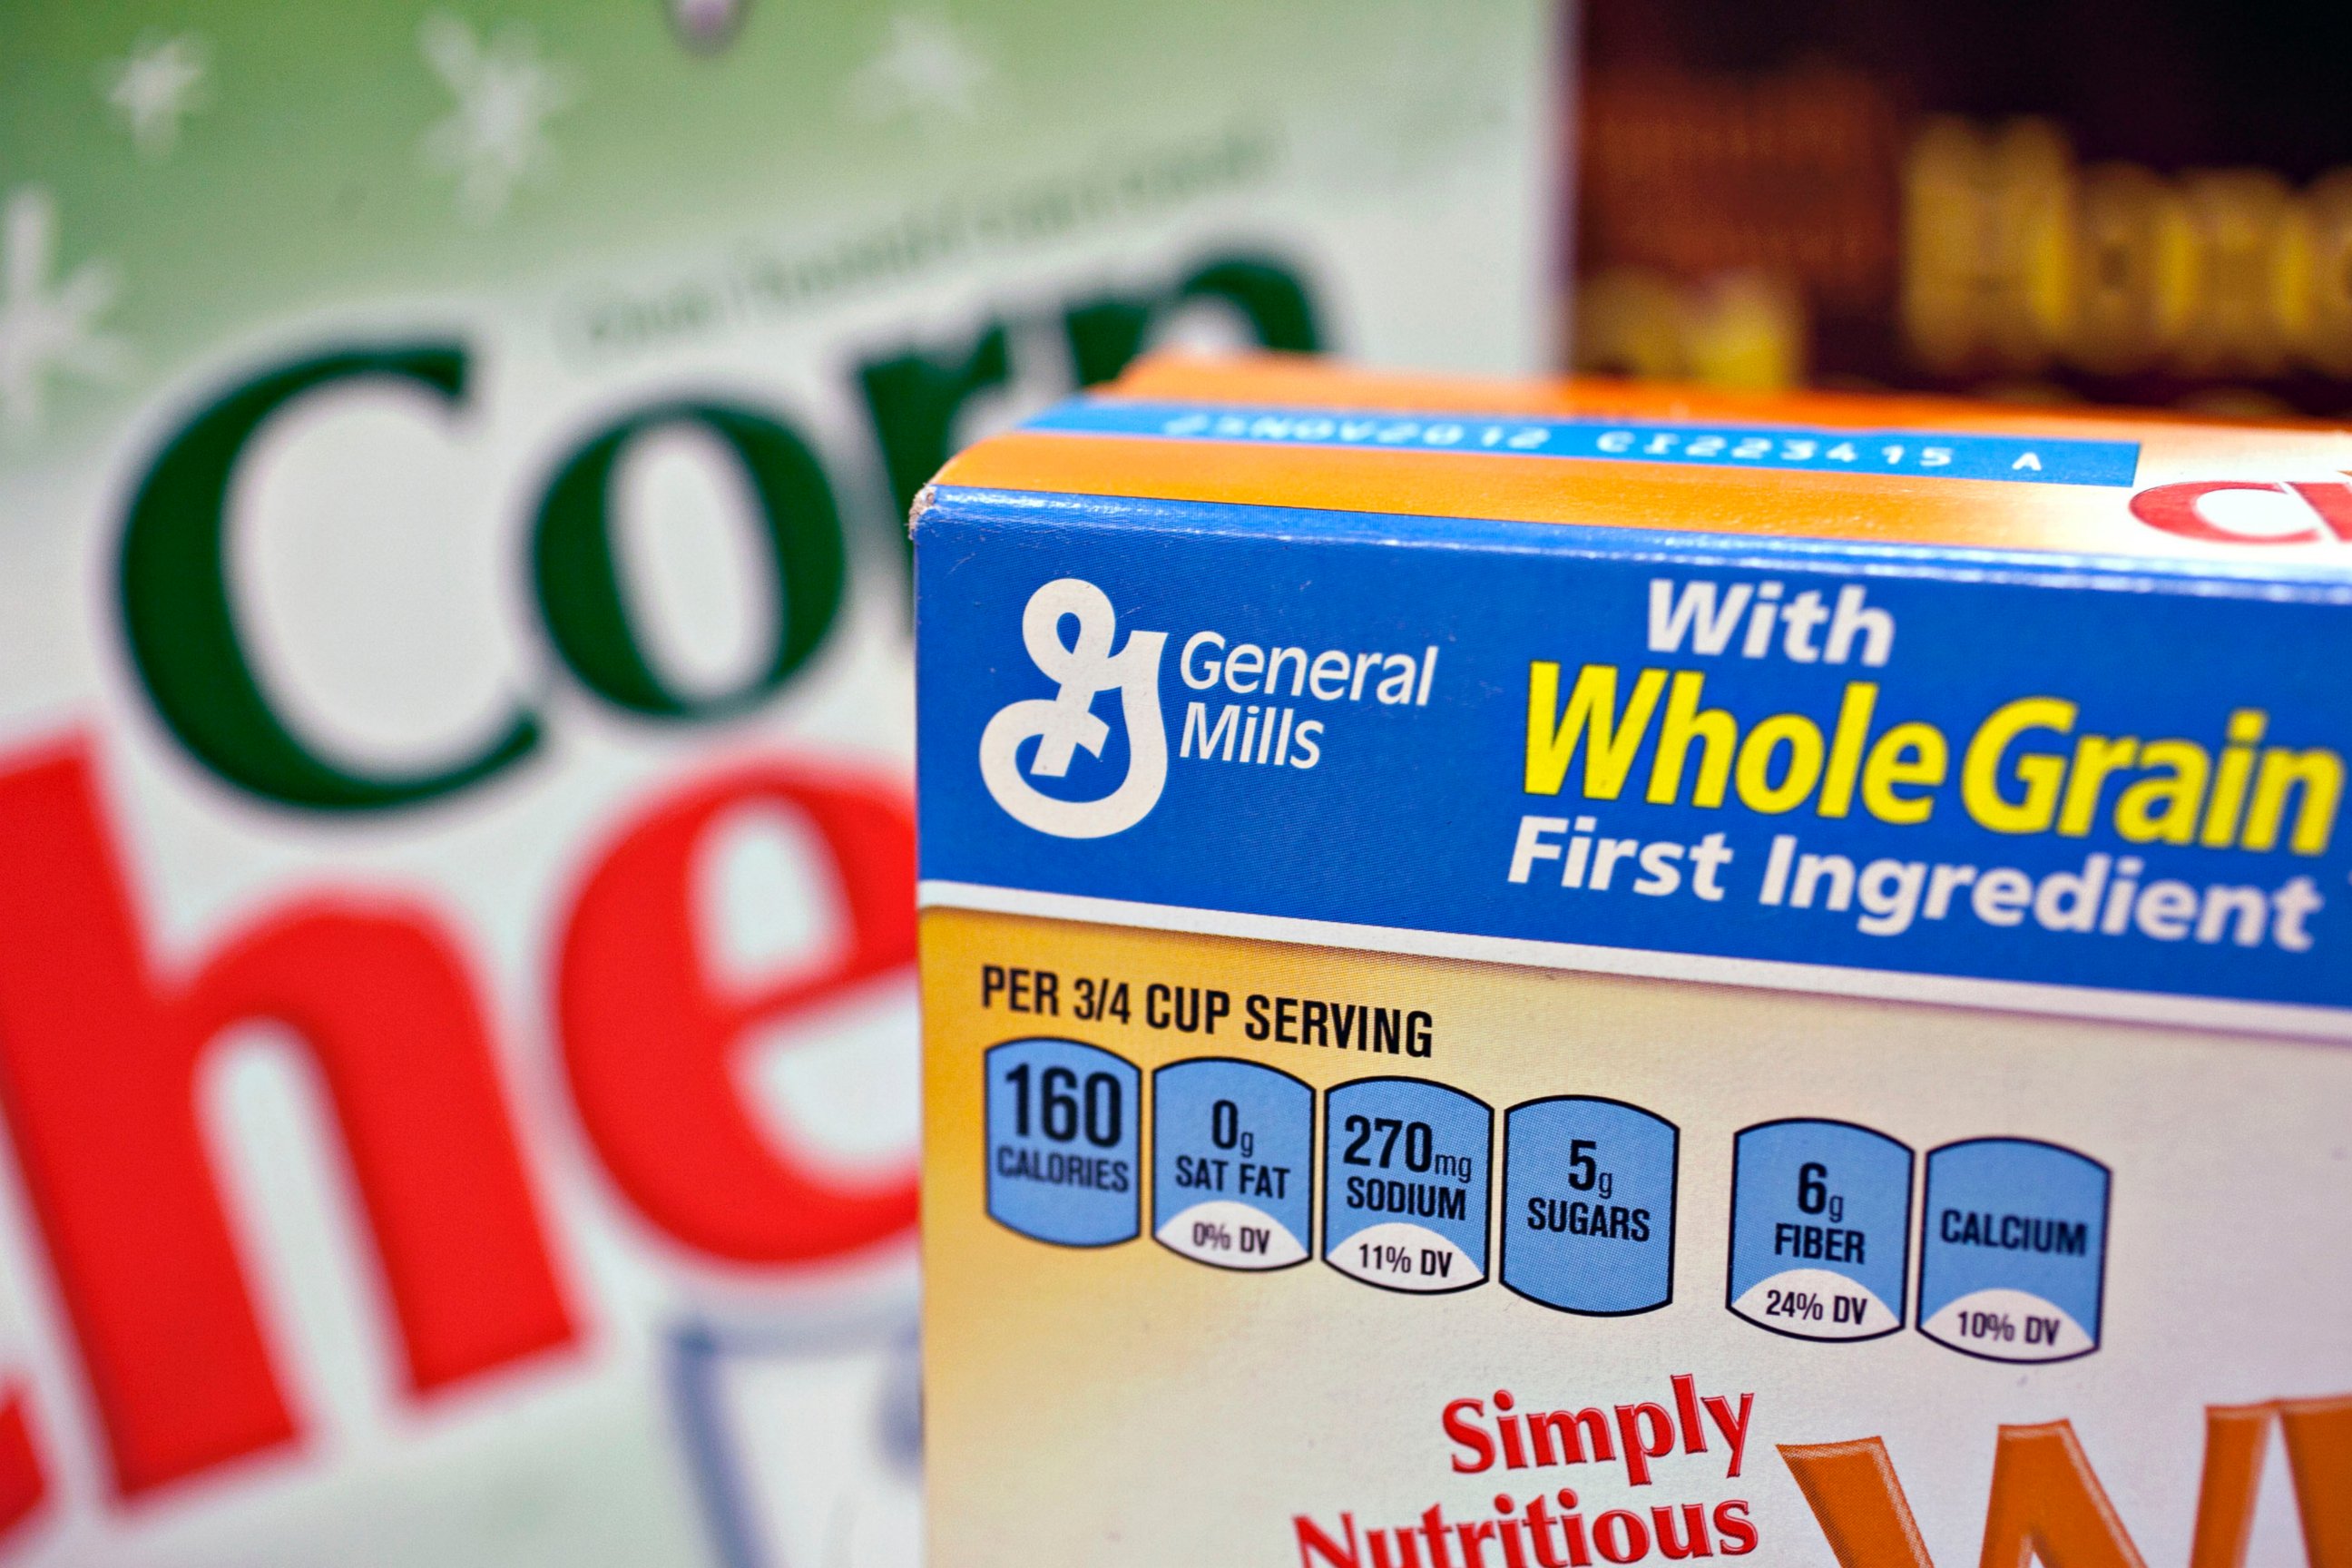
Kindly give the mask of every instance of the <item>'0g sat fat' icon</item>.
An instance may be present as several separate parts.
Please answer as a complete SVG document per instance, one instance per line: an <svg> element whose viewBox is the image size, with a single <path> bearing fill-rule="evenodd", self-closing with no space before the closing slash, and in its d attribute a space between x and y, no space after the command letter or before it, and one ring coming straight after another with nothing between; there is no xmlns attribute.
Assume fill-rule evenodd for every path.
<svg viewBox="0 0 2352 1568"><path fill-rule="evenodd" d="M1246 1060L1202 1058L1161 1068L1153 1074L1154 1238L1173 1252L1214 1268L1265 1272L1306 1262L1311 1240L1314 1094L1307 1084L1276 1069Z"/></svg>

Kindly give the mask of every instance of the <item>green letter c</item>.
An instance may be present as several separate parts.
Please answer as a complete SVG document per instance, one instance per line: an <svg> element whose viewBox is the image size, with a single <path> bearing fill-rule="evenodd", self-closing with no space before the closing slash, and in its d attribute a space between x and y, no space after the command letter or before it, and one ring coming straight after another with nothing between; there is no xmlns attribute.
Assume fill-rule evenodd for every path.
<svg viewBox="0 0 2352 1568"><path fill-rule="evenodd" d="M285 724L260 686L236 627L225 560L227 494L238 460L257 431L279 410L315 388L352 378L394 377L425 387L453 404L463 396L467 360L462 344L432 342L387 348L339 351L278 367L240 385L199 413L165 446L131 501L120 558L120 589L128 651L162 721L200 763L228 782L272 801L320 811L370 811L402 807L459 791L507 767L536 746L540 729L530 710L518 710L502 734L469 760L442 770L405 774L362 774L322 759Z"/></svg>

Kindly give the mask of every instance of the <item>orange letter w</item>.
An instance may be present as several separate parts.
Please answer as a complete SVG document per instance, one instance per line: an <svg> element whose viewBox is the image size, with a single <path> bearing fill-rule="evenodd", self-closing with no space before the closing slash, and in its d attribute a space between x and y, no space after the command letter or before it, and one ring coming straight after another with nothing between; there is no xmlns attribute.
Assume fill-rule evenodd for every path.
<svg viewBox="0 0 2352 1568"><path fill-rule="evenodd" d="M2242 1568L2270 1422L2276 1415L2284 1428L2310 1568L2352 1568L2352 1394L2327 1399L2208 1407L2204 1471L2189 1568ZM2143 1559L2092 1468L2070 1422L2000 1428L1979 1568L2029 1568L2036 1559L2047 1568L2146 1568ZM1934 1568L1882 1438L1780 1448L1842 1568Z"/></svg>

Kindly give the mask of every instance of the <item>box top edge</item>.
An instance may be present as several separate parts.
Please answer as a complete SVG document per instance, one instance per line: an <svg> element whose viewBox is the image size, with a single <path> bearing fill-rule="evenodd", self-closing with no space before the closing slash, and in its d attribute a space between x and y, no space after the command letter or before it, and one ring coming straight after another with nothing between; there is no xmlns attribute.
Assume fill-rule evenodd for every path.
<svg viewBox="0 0 2352 1568"><path fill-rule="evenodd" d="M965 450L940 472L939 484L963 489L1714 534L1843 543L2040 552L2147 570L2205 568L2291 583L2352 574L2352 432L1964 404L1945 400L1808 393L1773 398L1600 382L1478 382L1397 376L1330 367L1297 356L1255 356L1234 363L1163 358Z"/></svg>

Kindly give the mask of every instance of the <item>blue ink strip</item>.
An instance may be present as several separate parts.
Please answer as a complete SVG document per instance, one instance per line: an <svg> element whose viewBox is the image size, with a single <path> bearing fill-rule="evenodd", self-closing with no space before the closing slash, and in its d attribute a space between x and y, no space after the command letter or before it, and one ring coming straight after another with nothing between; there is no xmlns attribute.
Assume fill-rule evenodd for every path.
<svg viewBox="0 0 2352 1568"><path fill-rule="evenodd" d="M1067 402L1030 419L1022 428L1034 432L1133 437L1345 449L1426 451L1667 464L1719 468L1822 472L2127 488L2135 483L2139 450L2137 442L1920 431L1461 415L1411 415L1357 410L1317 410L1088 399Z"/></svg>

